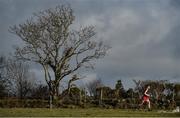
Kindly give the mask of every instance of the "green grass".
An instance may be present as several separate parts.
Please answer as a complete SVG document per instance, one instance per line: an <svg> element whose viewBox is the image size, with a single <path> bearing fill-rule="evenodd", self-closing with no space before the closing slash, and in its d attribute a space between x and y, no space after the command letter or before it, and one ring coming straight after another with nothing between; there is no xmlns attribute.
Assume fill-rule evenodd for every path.
<svg viewBox="0 0 180 118"><path fill-rule="evenodd" d="M68 109L62 108L56 109L38 108L0 108L0 117L21 117L48 117L57 116L66 117L64 116L71 117L92 117L118 117L122 116L135 117L141 116L145 117L149 116L152 117L154 116L159 117L174 117L174 116L178 117L179 116L180 118L180 113L160 113L156 111L141 111L133 110L115 109L104 109L96 108L78 109Z"/></svg>

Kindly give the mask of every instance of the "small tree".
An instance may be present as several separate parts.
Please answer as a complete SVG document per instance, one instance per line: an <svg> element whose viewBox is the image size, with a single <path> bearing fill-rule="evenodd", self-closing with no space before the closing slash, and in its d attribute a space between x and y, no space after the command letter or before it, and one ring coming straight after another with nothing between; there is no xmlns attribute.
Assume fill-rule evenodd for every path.
<svg viewBox="0 0 180 118"><path fill-rule="evenodd" d="M6 63L6 58L4 56L0 56L0 78L2 81L5 77L5 73Z"/></svg>
<svg viewBox="0 0 180 118"><path fill-rule="evenodd" d="M0 59L0 98L6 97L7 93L6 88L7 90L7 86L6 83L7 85L6 76L6 70L5 72L6 66L6 58L3 56L1 56Z"/></svg>
<svg viewBox="0 0 180 118"><path fill-rule="evenodd" d="M44 100L49 98L49 93L48 86L46 85L44 85L40 83L41 84L37 84L33 89L31 92L31 98L38 99L43 99Z"/></svg>
<svg viewBox="0 0 180 118"><path fill-rule="evenodd" d="M55 100L59 94L59 86L62 79L69 75L74 73L78 70L83 67L91 67L93 66L90 62L95 59L98 59L105 56L106 52L110 47L106 46L101 42L97 42L92 38L96 34L93 26L84 27L79 30L71 30L71 26L75 18L73 11L69 6L63 5L62 6L58 6L54 9L49 9L36 14L33 18L28 20L23 24L16 26L10 28L10 31L20 37L20 41L21 40L25 41L23 47L17 47L15 53L17 58L20 59L36 62L42 65L45 73L45 79L49 87L49 91ZM50 70L52 70L55 79L51 79Z"/></svg>
<svg viewBox="0 0 180 118"><path fill-rule="evenodd" d="M115 86L116 93L116 97L119 98L123 98L125 94L125 91L121 80L118 80Z"/></svg>
<svg viewBox="0 0 180 118"><path fill-rule="evenodd" d="M5 82L3 79L0 79L0 98L3 98L7 96L7 94Z"/></svg>
<svg viewBox="0 0 180 118"><path fill-rule="evenodd" d="M126 97L129 98L133 98L134 96L134 92L132 88L129 88L126 92Z"/></svg>
<svg viewBox="0 0 180 118"><path fill-rule="evenodd" d="M32 89L33 87L33 83L32 74L29 70L29 69L28 65L23 62L11 59L9 59L8 62L6 69L7 67L7 77L9 82L11 86L10 85L10 90L14 92L14 94L16 94L20 99L25 98Z"/></svg>
<svg viewBox="0 0 180 118"><path fill-rule="evenodd" d="M179 100L180 102L180 83L176 83L174 87L175 95L175 100Z"/></svg>
<svg viewBox="0 0 180 118"><path fill-rule="evenodd" d="M102 80L100 79L96 79L86 84L87 88L89 92L90 96L95 96L96 94L96 89L103 86Z"/></svg>
<svg viewBox="0 0 180 118"><path fill-rule="evenodd" d="M76 76L78 75L73 75L71 79L69 80L68 85L68 89L67 87L68 93L69 95L70 93L70 91L73 84L71 84L75 81L81 79Z"/></svg>

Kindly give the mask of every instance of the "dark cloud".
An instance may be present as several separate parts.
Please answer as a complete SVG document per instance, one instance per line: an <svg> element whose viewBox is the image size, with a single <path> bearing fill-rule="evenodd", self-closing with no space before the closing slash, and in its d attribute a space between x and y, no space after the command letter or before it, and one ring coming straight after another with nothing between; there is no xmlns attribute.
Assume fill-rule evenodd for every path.
<svg viewBox="0 0 180 118"><path fill-rule="evenodd" d="M0 48L0 53L12 52L12 45L19 43L15 39L19 38L8 32L9 25L10 26L21 23L31 16L35 12L52 7L64 3L70 3L75 12L76 20L72 28L89 25L95 25L96 27L97 34L96 38L102 40L111 45L112 49L110 50L105 58L97 62L95 71L86 72L88 78L95 77L103 79L106 84L113 85L117 79L122 79L126 85L133 85L131 79L166 79L175 81L179 81L180 76L179 72L180 68L180 38L180 17L179 0L68 0L64 1L54 0L33 0L29 1L21 0L1 0L0 3L0 41L1 41ZM33 70L41 70L35 66ZM40 77L44 73L37 75Z"/></svg>
<svg viewBox="0 0 180 118"><path fill-rule="evenodd" d="M180 36L179 38L180 32L180 24L176 24L178 25L174 27L169 33L166 38L166 46L167 44L166 48L167 46L171 47L172 55L172 57L178 61L180 61Z"/></svg>
<svg viewBox="0 0 180 118"><path fill-rule="evenodd" d="M178 0L170 0L169 4L170 2L170 6L171 5L176 8L179 9L180 9L180 1Z"/></svg>

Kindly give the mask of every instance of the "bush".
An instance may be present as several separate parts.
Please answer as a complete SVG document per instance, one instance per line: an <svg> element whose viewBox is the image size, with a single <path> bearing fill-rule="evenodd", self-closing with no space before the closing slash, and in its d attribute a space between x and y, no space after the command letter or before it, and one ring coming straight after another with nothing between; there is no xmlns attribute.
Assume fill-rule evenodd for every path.
<svg viewBox="0 0 180 118"><path fill-rule="evenodd" d="M21 99L23 100L17 99L0 99L0 107L3 108L15 108L13 107L20 108L28 108L26 107L31 108L44 108L48 107L48 100L44 100L32 99Z"/></svg>

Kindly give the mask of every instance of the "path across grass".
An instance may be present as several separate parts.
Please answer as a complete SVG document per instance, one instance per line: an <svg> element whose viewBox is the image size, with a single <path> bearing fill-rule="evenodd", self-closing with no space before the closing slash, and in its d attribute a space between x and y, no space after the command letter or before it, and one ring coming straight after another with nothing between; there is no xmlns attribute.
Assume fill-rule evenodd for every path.
<svg viewBox="0 0 180 118"><path fill-rule="evenodd" d="M64 109L66 108L60 109L62 108L57 109L39 108L0 108L0 117L13 117L11 116L20 117L54 117L52 116L61 117L66 117L64 116L71 117L118 117L122 116L126 117L140 117L138 116L147 117L168 117L172 117L177 116L175 117L180 117L180 113L162 113L155 111L141 111L133 110L115 109L104 109L96 108L78 109Z"/></svg>

